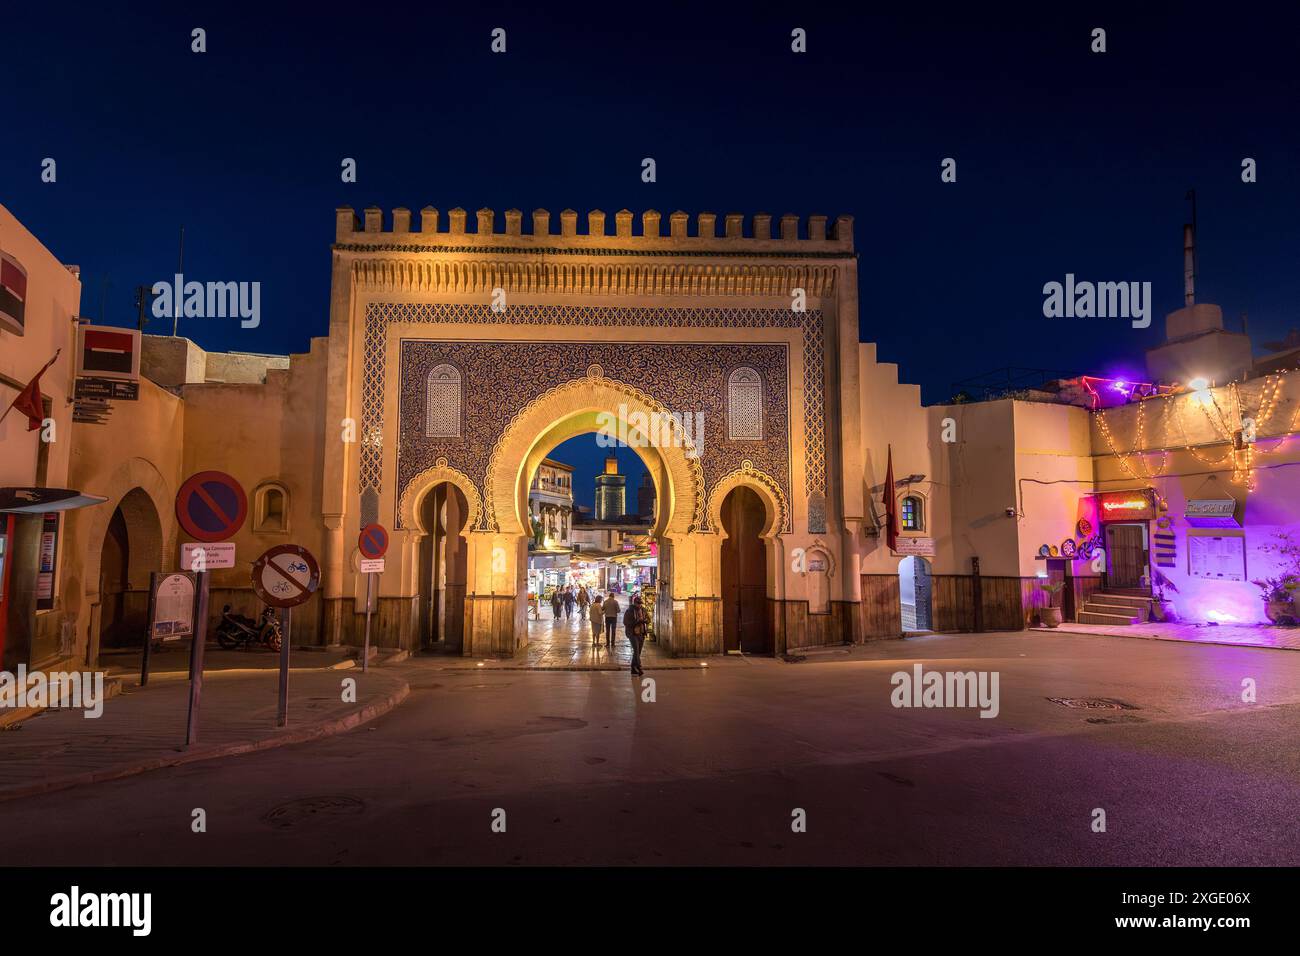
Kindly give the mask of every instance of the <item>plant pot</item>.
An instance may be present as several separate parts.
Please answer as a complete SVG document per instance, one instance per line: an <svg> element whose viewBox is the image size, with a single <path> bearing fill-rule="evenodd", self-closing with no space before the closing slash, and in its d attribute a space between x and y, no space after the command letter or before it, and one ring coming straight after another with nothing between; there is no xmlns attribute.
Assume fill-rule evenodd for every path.
<svg viewBox="0 0 1300 956"><path fill-rule="evenodd" d="M1062 622L1062 613L1060 608L1056 607L1045 607L1040 609L1040 619L1043 626L1050 628L1057 628Z"/></svg>
<svg viewBox="0 0 1300 956"><path fill-rule="evenodd" d="M1281 625L1295 625L1300 619L1293 599L1285 600L1265 600L1265 613L1271 623Z"/></svg>

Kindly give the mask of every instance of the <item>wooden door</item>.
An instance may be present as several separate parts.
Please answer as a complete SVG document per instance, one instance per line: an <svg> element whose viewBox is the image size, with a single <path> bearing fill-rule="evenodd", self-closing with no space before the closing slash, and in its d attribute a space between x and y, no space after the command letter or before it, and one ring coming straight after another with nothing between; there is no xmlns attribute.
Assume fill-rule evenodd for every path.
<svg viewBox="0 0 1300 956"><path fill-rule="evenodd" d="M762 502L754 492L742 486L732 491L724 502L722 510L723 526L727 536L723 543L721 561L724 650L741 650L746 653L770 653L772 649L768 621L766 551L761 535L766 513Z"/></svg>
<svg viewBox="0 0 1300 956"><path fill-rule="evenodd" d="M1138 588L1144 585L1143 579L1148 563L1144 526L1135 524L1110 524L1106 526L1107 558L1107 586L1122 588Z"/></svg>

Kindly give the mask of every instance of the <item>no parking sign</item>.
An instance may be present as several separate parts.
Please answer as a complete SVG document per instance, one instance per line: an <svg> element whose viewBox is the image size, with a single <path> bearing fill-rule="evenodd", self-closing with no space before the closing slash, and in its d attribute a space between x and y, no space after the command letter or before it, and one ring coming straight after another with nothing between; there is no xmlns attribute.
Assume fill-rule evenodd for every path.
<svg viewBox="0 0 1300 956"><path fill-rule="evenodd" d="M176 499L176 514L181 527L196 540L207 543L226 541L233 536L243 524L247 514L247 500L244 492L237 480L220 471L205 471L193 475L182 484Z"/></svg>

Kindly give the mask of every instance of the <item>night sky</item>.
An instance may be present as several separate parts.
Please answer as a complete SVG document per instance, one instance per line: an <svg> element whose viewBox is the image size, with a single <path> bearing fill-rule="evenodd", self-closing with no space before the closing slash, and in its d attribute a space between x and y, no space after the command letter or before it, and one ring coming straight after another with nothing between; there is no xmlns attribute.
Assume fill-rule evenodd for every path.
<svg viewBox="0 0 1300 956"><path fill-rule="evenodd" d="M1232 328L1246 311L1257 347L1298 325L1297 35L1295 13L1229 5L1082 4L1015 14L1000 6L823 9L811 4L742 4L712 12L697 4L503 5L311 6L289 15L266 3L240 15L224 4L96 5L6 5L0 200L62 260L83 267L83 315L112 324L134 324L133 287L172 276L183 222L187 279L262 282L262 324L242 331L235 320L182 320L181 331L208 349L295 352L326 331L335 206L436 207L491 208L549 209L606 210L661 210L855 215L863 336L933 403L949 398L957 381L1010 365L1078 373L1140 368L1141 350L1161 339L1164 313L1181 306L1183 196L1193 186L1200 200L1198 300L1220 303ZM1153 282L1154 324L1142 332L1122 320L1044 319L1042 285L1070 272L1085 280ZM1094 26L1107 28L1108 53L1088 52ZM790 30L807 29L809 53L790 52ZM491 54L489 32L505 27L509 52ZM208 53L190 53L192 27L206 28ZM1241 158L1257 159L1259 182L1241 183ZM957 158L958 182L940 183L942 158ZM340 182L342 158L357 159L359 182ZM57 159L58 183L40 182L42 158ZM658 182L641 182L641 159L656 158ZM155 321L146 331L170 334L170 322Z"/></svg>

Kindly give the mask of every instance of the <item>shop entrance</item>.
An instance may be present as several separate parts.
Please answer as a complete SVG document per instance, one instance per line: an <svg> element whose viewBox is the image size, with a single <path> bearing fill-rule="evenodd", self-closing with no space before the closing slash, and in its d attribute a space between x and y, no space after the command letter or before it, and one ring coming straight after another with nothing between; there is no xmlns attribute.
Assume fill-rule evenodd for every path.
<svg viewBox="0 0 1300 956"><path fill-rule="evenodd" d="M1114 588L1141 588L1149 585L1148 564L1147 525L1140 523L1113 523L1105 525L1107 561L1107 586Z"/></svg>

